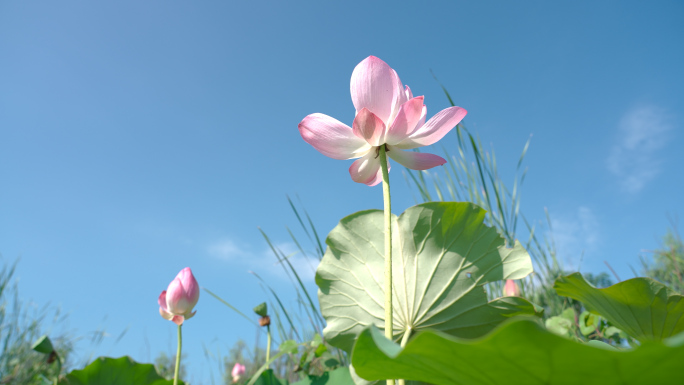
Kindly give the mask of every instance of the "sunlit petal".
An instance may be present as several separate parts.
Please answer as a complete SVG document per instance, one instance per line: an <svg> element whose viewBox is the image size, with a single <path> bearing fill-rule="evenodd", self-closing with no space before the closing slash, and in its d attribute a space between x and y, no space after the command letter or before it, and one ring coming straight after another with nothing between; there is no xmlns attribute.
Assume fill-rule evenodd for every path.
<svg viewBox="0 0 684 385"><path fill-rule="evenodd" d="M164 289L158 298L158 302L159 306L165 310L167 310L166 299L166 290L165 291Z"/></svg>
<svg viewBox="0 0 684 385"><path fill-rule="evenodd" d="M413 98L413 94L409 86L407 84L405 87L406 100L409 100Z"/></svg>
<svg viewBox="0 0 684 385"><path fill-rule="evenodd" d="M450 107L439 112L414 132L409 135L406 139L397 144L398 148L407 149L430 145L438 141L443 137L460 122L467 113L466 110L460 107Z"/></svg>
<svg viewBox="0 0 684 385"><path fill-rule="evenodd" d="M358 183L363 183L372 186L376 185L382 181L382 175L380 163L375 150L373 150L353 163L349 169L349 172L353 180ZM388 172L390 166L388 161Z"/></svg>
<svg viewBox="0 0 684 385"><path fill-rule="evenodd" d="M421 118L421 115L423 111L423 97L421 96L412 99L403 104L400 108L397 115L387 133L385 143L392 145L396 144L407 138L408 134L414 131Z"/></svg>
<svg viewBox="0 0 684 385"><path fill-rule="evenodd" d="M385 125L381 119L371 112L366 108L364 108L359 111L354 120L353 125L354 135L363 137L371 146L378 146L385 142Z"/></svg>
<svg viewBox="0 0 684 385"><path fill-rule="evenodd" d="M392 68L392 75L394 84L393 88L395 93L394 98L392 103L392 107L390 115L387 121L388 127L394 121L402 105L407 102L410 98L408 97L403 85L396 71Z"/></svg>
<svg viewBox="0 0 684 385"><path fill-rule="evenodd" d="M368 109L381 119L387 125L395 103L396 95L403 91L402 87L394 70L382 60L373 56L369 56L356 66L352 74L350 88L352 101L357 112L364 108Z"/></svg>
<svg viewBox="0 0 684 385"><path fill-rule="evenodd" d="M342 160L347 159L357 158L361 156L370 149L370 145L361 137L354 134L352 128L327 115L315 113L304 118L298 127L301 135L303 139L321 153L329 157Z"/></svg>
<svg viewBox="0 0 684 385"><path fill-rule="evenodd" d="M410 169L417 170L425 170L445 164L446 160L439 156L433 154L408 151L403 151L398 148L390 146L388 153L387 151L388 156L397 162Z"/></svg>
<svg viewBox="0 0 684 385"><path fill-rule="evenodd" d="M165 311L160 307L159 311L161 316L165 319L170 320L172 320L174 316L174 315Z"/></svg>

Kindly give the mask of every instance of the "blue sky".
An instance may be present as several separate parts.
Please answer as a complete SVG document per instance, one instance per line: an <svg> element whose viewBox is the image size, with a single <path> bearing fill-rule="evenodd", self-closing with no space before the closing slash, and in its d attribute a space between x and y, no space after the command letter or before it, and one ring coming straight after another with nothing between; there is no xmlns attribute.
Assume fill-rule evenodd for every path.
<svg viewBox="0 0 684 385"><path fill-rule="evenodd" d="M567 266L595 272L604 271L606 259L624 280L632 276L629 265L638 268L638 256L656 248L669 225L668 218L684 215L682 167L684 163L682 125L684 101L684 5L680 2L486 2L434 1L422 3L349 1L341 2L127 1L109 2L63 1L0 1L0 252L5 263L20 258L17 274L21 296L40 305L51 303L69 313L67 328L81 335L103 327L111 336L93 350L95 355L128 355L149 363L160 351L173 352L176 327L159 316L156 298L180 269L190 265L200 283L245 312L268 297L249 270L257 271L288 298L289 281L281 273L257 229L258 225L286 250L294 250L284 226L297 227L285 195L299 196L321 232L325 234L343 217L358 210L382 207L381 188L352 183L347 171L351 162L325 158L302 140L296 126L308 113L323 112L351 125L354 113L348 82L355 64L372 54L388 62L416 95L424 95L429 117L449 104L429 70L433 70L458 104L469 111L464 123L495 151L503 178L512 182L515 164L526 141L533 134L526 160L529 170L522 193L522 210L530 219L544 220L544 207L549 209L559 250ZM202 346L225 353L238 338L254 341L254 327L203 292L195 316L183 329L192 383L210 383L215 364L203 357ZM394 212L399 213L414 202L397 165L392 174ZM456 137L450 133L439 144L455 149ZM91 351L81 342L81 359Z"/></svg>

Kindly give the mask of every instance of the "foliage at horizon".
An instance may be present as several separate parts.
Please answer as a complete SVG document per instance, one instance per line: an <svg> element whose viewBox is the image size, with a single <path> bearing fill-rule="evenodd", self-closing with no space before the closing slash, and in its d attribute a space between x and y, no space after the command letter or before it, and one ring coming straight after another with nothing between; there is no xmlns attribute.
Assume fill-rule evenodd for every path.
<svg viewBox="0 0 684 385"><path fill-rule="evenodd" d="M176 357L175 354L169 355L164 352L160 352L155 359L153 364L157 373L162 377L168 380L172 380L174 375ZM186 354L182 352L181 357L181 365L179 369L179 378L187 378L187 374L185 362Z"/></svg>
<svg viewBox="0 0 684 385"><path fill-rule="evenodd" d="M673 225L663 238L661 248L654 251L652 261L648 261L642 257L642 272L643 276L655 279L679 294L684 294L684 243L675 226Z"/></svg>
<svg viewBox="0 0 684 385"><path fill-rule="evenodd" d="M58 365L47 363L46 356L33 350L32 346L35 340L44 334L45 327L43 323L50 319L54 324L58 324L64 319L59 310L47 306L37 309L33 309L22 302L19 297L18 287L13 277L18 261L10 265L3 261L3 265L0 271L0 343L2 347L0 354L0 384L8 384L27 385L42 384L43 378L52 378L60 375ZM73 350L73 337L67 334L63 334L52 339L56 351L64 361L63 370L71 364L69 358ZM51 319L47 316L54 311Z"/></svg>

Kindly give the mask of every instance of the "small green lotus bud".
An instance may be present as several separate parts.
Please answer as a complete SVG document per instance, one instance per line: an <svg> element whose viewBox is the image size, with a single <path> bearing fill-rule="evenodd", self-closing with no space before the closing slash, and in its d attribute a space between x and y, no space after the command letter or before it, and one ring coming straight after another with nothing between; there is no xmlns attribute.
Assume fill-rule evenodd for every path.
<svg viewBox="0 0 684 385"><path fill-rule="evenodd" d="M256 314L262 317L268 316L267 315L267 304L264 302L260 304L253 309Z"/></svg>
<svg viewBox="0 0 684 385"><path fill-rule="evenodd" d="M47 335L43 335L33 344L32 349L35 351L45 354L49 354L53 352L54 348L50 340Z"/></svg>

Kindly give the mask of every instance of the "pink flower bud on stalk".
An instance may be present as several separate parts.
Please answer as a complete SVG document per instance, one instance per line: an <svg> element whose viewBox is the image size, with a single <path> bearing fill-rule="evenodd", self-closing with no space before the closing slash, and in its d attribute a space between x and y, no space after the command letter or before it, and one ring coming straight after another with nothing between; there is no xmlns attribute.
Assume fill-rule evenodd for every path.
<svg viewBox="0 0 684 385"><path fill-rule="evenodd" d="M245 366L239 363L236 363L233 368L231 375L232 373L233 383L234 383L238 382L241 376L245 374L246 369Z"/></svg>
<svg viewBox="0 0 684 385"><path fill-rule="evenodd" d="M508 280L507 279L504 287L503 292L505 296L520 296L520 289L516 282L513 280Z"/></svg>
<svg viewBox="0 0 684 385"><path fill-rule="evenodd" d="M159 311L162 317L175 323L180 326L185 320L194 316L196 312L192 311L199 298L199 286L189 267L185 267L178 274L170 284L167 289L160 294L158 301L160 306Z"/></svg>

